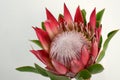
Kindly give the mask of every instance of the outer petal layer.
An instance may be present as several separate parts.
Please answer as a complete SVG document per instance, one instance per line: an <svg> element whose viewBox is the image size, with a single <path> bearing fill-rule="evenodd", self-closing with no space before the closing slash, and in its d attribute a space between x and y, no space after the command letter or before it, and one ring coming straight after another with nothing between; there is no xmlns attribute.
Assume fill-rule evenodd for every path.
<svg viewBox="0 0 120 80"><path fill-rule="evenodd" d="M84 23L84 22L81 11L79 5L76 11L75 17L74 18L74 22L76 22L81 23L79 22L83 23Z"/></svg>
<svg viewBox="0 0 120 80"><path fill-rule="evenodd" d="M97 42L99 42L101 34L102 26L101 26L97 28L95 33L96 33Z"/></svg>
<svg viewBox="0 0 120 80"><path fill-rule="evenodd" d="M67 70L67 68L63 65L55 60L52 60L52 63L56 70L59 74L66 74Z"/></svg>
<svg viewBox="0 0 120 80"><path fill-rule="evenodd" d="M81 59L84 65L87 65L90 55L88 51L85 46L84 46L81 53Z"/></svg>
<svg viewBox="0 0 120 80"><path fill-rule="evenodd" d="M58 29L56 25L55 27L53 23L52 25L52 21L48 20L44 22L45 27L47 32L48 32L48 34L51 39L58 33Z"/></svg>
<svg viewBox="0 0 120 80"><path fill-rule="evenodd" d="M47 52L49 49L50 43L50 39L47 33L48 32L46 32L39 28L35 28L33 27L36 32L37 36L43 47Z"/></svg>
<svg viewBox="0 0 120 80"><path fill-rule="evenodd" d="M30 50L38 59L46 65L47 65L47 67L51 68L52 66L49 58L49 54L44 50Z"/></svg>
<svg viewBox="0 0 120 80"><path fill-rule="evenodd" d="M57 21L47 8L46 7L46 11L47 19L51 21L52 21L53 28L54 27L58 27L58 25L59 25Z"/></svg>
<svg viewBox="0 0 120 80"><path fill-rule="evenodd" d="M98 45L97 41L94 41L92 44L92 55L93 59L92 57L93 62L94 62L98 54Z"/></svg>
<svg viewBox="0 0 120 80"><path fill-rule="evenodd" d="M91 14L90 18L90 22L89 22L92 29L95 30L96 24L96 7Z"/></svg>
<svg viewBox="0 0 120 80"><path fill-rule="evenodd" d="M72 18L72 17L65 3L64 5L64 20L69 24L73 21Z"/></svg>
<svg viewBox="0 0 120 80"><path fill-rule="evenodd" d="M76 74L77 73L81 70L85 68L84 67L81 61L76 60L72 60L71 63L71 71Z"/></svg>

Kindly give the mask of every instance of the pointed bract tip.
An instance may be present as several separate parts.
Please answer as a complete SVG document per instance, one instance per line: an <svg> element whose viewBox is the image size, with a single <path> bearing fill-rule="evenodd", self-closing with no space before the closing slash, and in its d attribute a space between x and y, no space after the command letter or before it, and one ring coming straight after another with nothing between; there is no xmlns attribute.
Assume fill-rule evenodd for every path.
<svg viewBox="0 0 120 80"><path fill-rule="evenodd" d="M64 4L64 17L65 21L69 24L73 21L72 18L72 17L65 3Z"/></svg>
<svg viewBox="0 0 120 80"><path fill-rule="evenodd" d="M64 8L66 6L65 2L64 4Z"/></svg>
<svg viewBox="0 0 120 80"><path fill-rule="evenodd" d="M80 6L78 6L76 10L76 11L79 10L80 10Z"/></svg>
<svg viewBox="0 0 120 80"><path fill-rule="evenodd" d="M74 22L76 22L81 23L79 22L84 23L84 21L83 16L79 5L76 10L76 12L74 18Z"/></svg>
<svg viewBox="0 0 120 80"><path fill-rule="evenodd" d="M93 11L97 12L96 11L96 6Z"/></svg>
<svg viewBox="0 0 120 80"><path fill-rule="evenodd" d="M96 7L95 7L92 12L92 14L96 15Z"/></svg>
<svg viewBox="0 0 120 80"><path fill-rule="evenodd" d="M48 12L50 11L46 8L45 7L46 12Z"/></svg>
<svg viewBox="0 0 120 80"><path fill-rule="evenodd" d="M34 30L38 28L39 27L33 26L32 27Z"/></svg>
<svg viewBox="0 0 120 80"><path fill-rule="evenodd" d="M91 14L95 14L96 16L96 7L95 7L92 12Z"/></svg>
<svg viewBox="0 0 120 80"><path fill-rule="evenodd" d="M80 6L78 5L77 9L80 9Z"/></svg>
<svg viewBox="0 0 120 80"><path fill-rule="evenodd" d="M35 27L36 26L32 26L33 30Z"/></svg>
<svg viewBox="0 0 120 80"><path fill-rule="evenodd" d="M96 9L95 7L90 16L90 23L91 29L95 30L96 22Z"/></svg>
<svg viewBox="0 0 120 80"><path fill-rule="evenodd" d="M64 10L68 9L65 3L64 4Z"/></svg>

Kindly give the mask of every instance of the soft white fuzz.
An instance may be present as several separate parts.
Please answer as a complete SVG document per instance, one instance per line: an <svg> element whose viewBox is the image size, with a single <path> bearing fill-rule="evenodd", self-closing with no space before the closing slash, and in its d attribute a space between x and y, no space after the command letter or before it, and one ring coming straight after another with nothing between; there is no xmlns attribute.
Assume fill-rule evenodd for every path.
<svg viewBox="0 0 120 80"><path fill-rule="evenodd" d="M82 48L85 43L86 45L86 41L84 37L81 33L74 30L72 31L67 31L57 35L53 40L51 44L50 53L51 58L53 58L60 62L66 66L70 66L67 64L71 62L70 61L74 58L75 59L79 59L80 57L80 53Z"/></svg>

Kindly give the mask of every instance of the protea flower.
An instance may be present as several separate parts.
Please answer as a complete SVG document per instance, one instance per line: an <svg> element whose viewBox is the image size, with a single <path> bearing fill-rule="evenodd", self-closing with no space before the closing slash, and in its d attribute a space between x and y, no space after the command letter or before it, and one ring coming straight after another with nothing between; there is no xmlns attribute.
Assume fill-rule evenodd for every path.
<svg viewBox="0 0 120 80"><path fill-rule="evenodd" d="M46 10L47 20L44 22L45 30L42 29L37 27L33 27L41 44L42 44L43 49L41 50L31 50L32 53L41 61L46 65L46 69L56 74L65 75L65 76L74 77L77 73L86 68L92 64L94 64L94 63L99 52L99 48L98 46L100 42L101 30L102 26L101 25L97 27L96 26L96 9L93 10L90 17L90 21L86 25L80 8L79 6L77 9L75 15L74 20L73 20L69 11L65 4L64 5L64 16L60 15L58 21L57 21L47 8Z"/></svg>
<svg viewBox="0 0 120 80"><path fill-rule="evenodd" d="M39 40L32 40L32 42L42 46L42 50L30 50L40 61L46 65L46 70L40 67L39 65L35 64L35 68L30 66L28 66L17 68L17 70L22 71L24 71L38 73L42 74L43 76L47 76L51 78L51 80L70 80L70 78L77 78L77 80L88 80L91 76L91 74L99 73L100 72L104 69L102 66L103 65L97 64L101 61L105 54L108 44L111 39L116 33L119 30L115 30L109 33L103 45L103 49L101 51L102 38L101 31L102 27L101 23L101 19L104 12L104 9L100 11L96 14L96 8L93 10L90 16L88 24L86 21L86 17L85 19L86 14L85 10L80 10L80 7L78 6L73 20L71 15L68 9L64 3L64 13L62 16L60 13L58 20L55 19L55 18L47 8L46 10L47 20L42 23L43 25L43 29L37 27L33 27L33 28L35 31Z"/></svg>

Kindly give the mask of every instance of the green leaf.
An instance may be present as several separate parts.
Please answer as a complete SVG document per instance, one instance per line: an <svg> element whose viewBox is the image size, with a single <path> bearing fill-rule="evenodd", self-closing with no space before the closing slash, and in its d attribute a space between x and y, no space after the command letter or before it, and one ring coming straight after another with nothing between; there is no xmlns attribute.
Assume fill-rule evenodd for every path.
<svg viewBox="0 0 120 80"><path fill-rule="evenodd" d="M99 48L101 48L103 39L101 34L99 45Z"/></svg>
<svg viewBox="0 0 120 80"><path fill-rule="evenodd" d="M96 22L97 20L96 25L98 28L101 23L102 17L105 10L106 9L102 9L102 10L98 12L96 16Z"/></svg>
<svg viewBox="0 0 120 80"><path fill-rule="evenodd" d="M76 80L85 80L81 77L77 77L79 78L76 78Z"/></svg>
<svg viewBox="0 0 120 80"><path fill-rule="evenodd" d="M29 72L38 73L38 72L34 67L30 66L22 66L24 67L19 67L15 69L22 72Z"/></svg>
<svg viewBox="0 0 120 80"><path fill-rule="evenodd" d="M78 80L82 80L82 78L85 79L89 79L91 76L90 72L86 69L82 70L77 74L75 78Z"/></svg>
<svg viewBox="0 0 120 80"><path fill-rule="evenodd" d="M81 10L84 21L84 25L86 25L87 21L86 20L86 13L85 9L83 9Z"/></svg>
<svg viewBox="0 0 120 80"><path fill-rule="evenodd" d="M40 74L47 77L49 75L45 72L47 71L41 67L37 64L34 64L36 69L38 72Z"/></svg>
<svg viewBox="0 0 120 80"><path fill-rule="evenodd" d="M41 22L42 29L45 30L46 30L45 27L44 22Z"/></svg>
<svg viewBox="0 0 120 80"><path fill-rule="evenodd" d="M52 73L48 71L46 71L46 72L50 78L52 80L71 80L67 77L63 76L59 76Z"/></svg>
<svg viewBox="0 0 120 80"><path fill-rule="evenodd" d="M34 43L40 47L42 48L42 46L39 40L29 40Z"/></svg>
<svg viewBox="0 0 120 80"><path fill-rule="evenodd" d="M92 74L94 74L102 72L104 69L102 65L100 64L94 64L90 66L86 69Z"/></svg>
<svg viewBox="0 0 120 80"><path fill-rule="evenodd" d="M103 46L103 48L98 57L96 62L98 63L102 60L105 55L105 53L107 49L109 43L112 38L118 31L119 30L114 30L109 33L108 34L107 38L104 43Z"/></svg>

